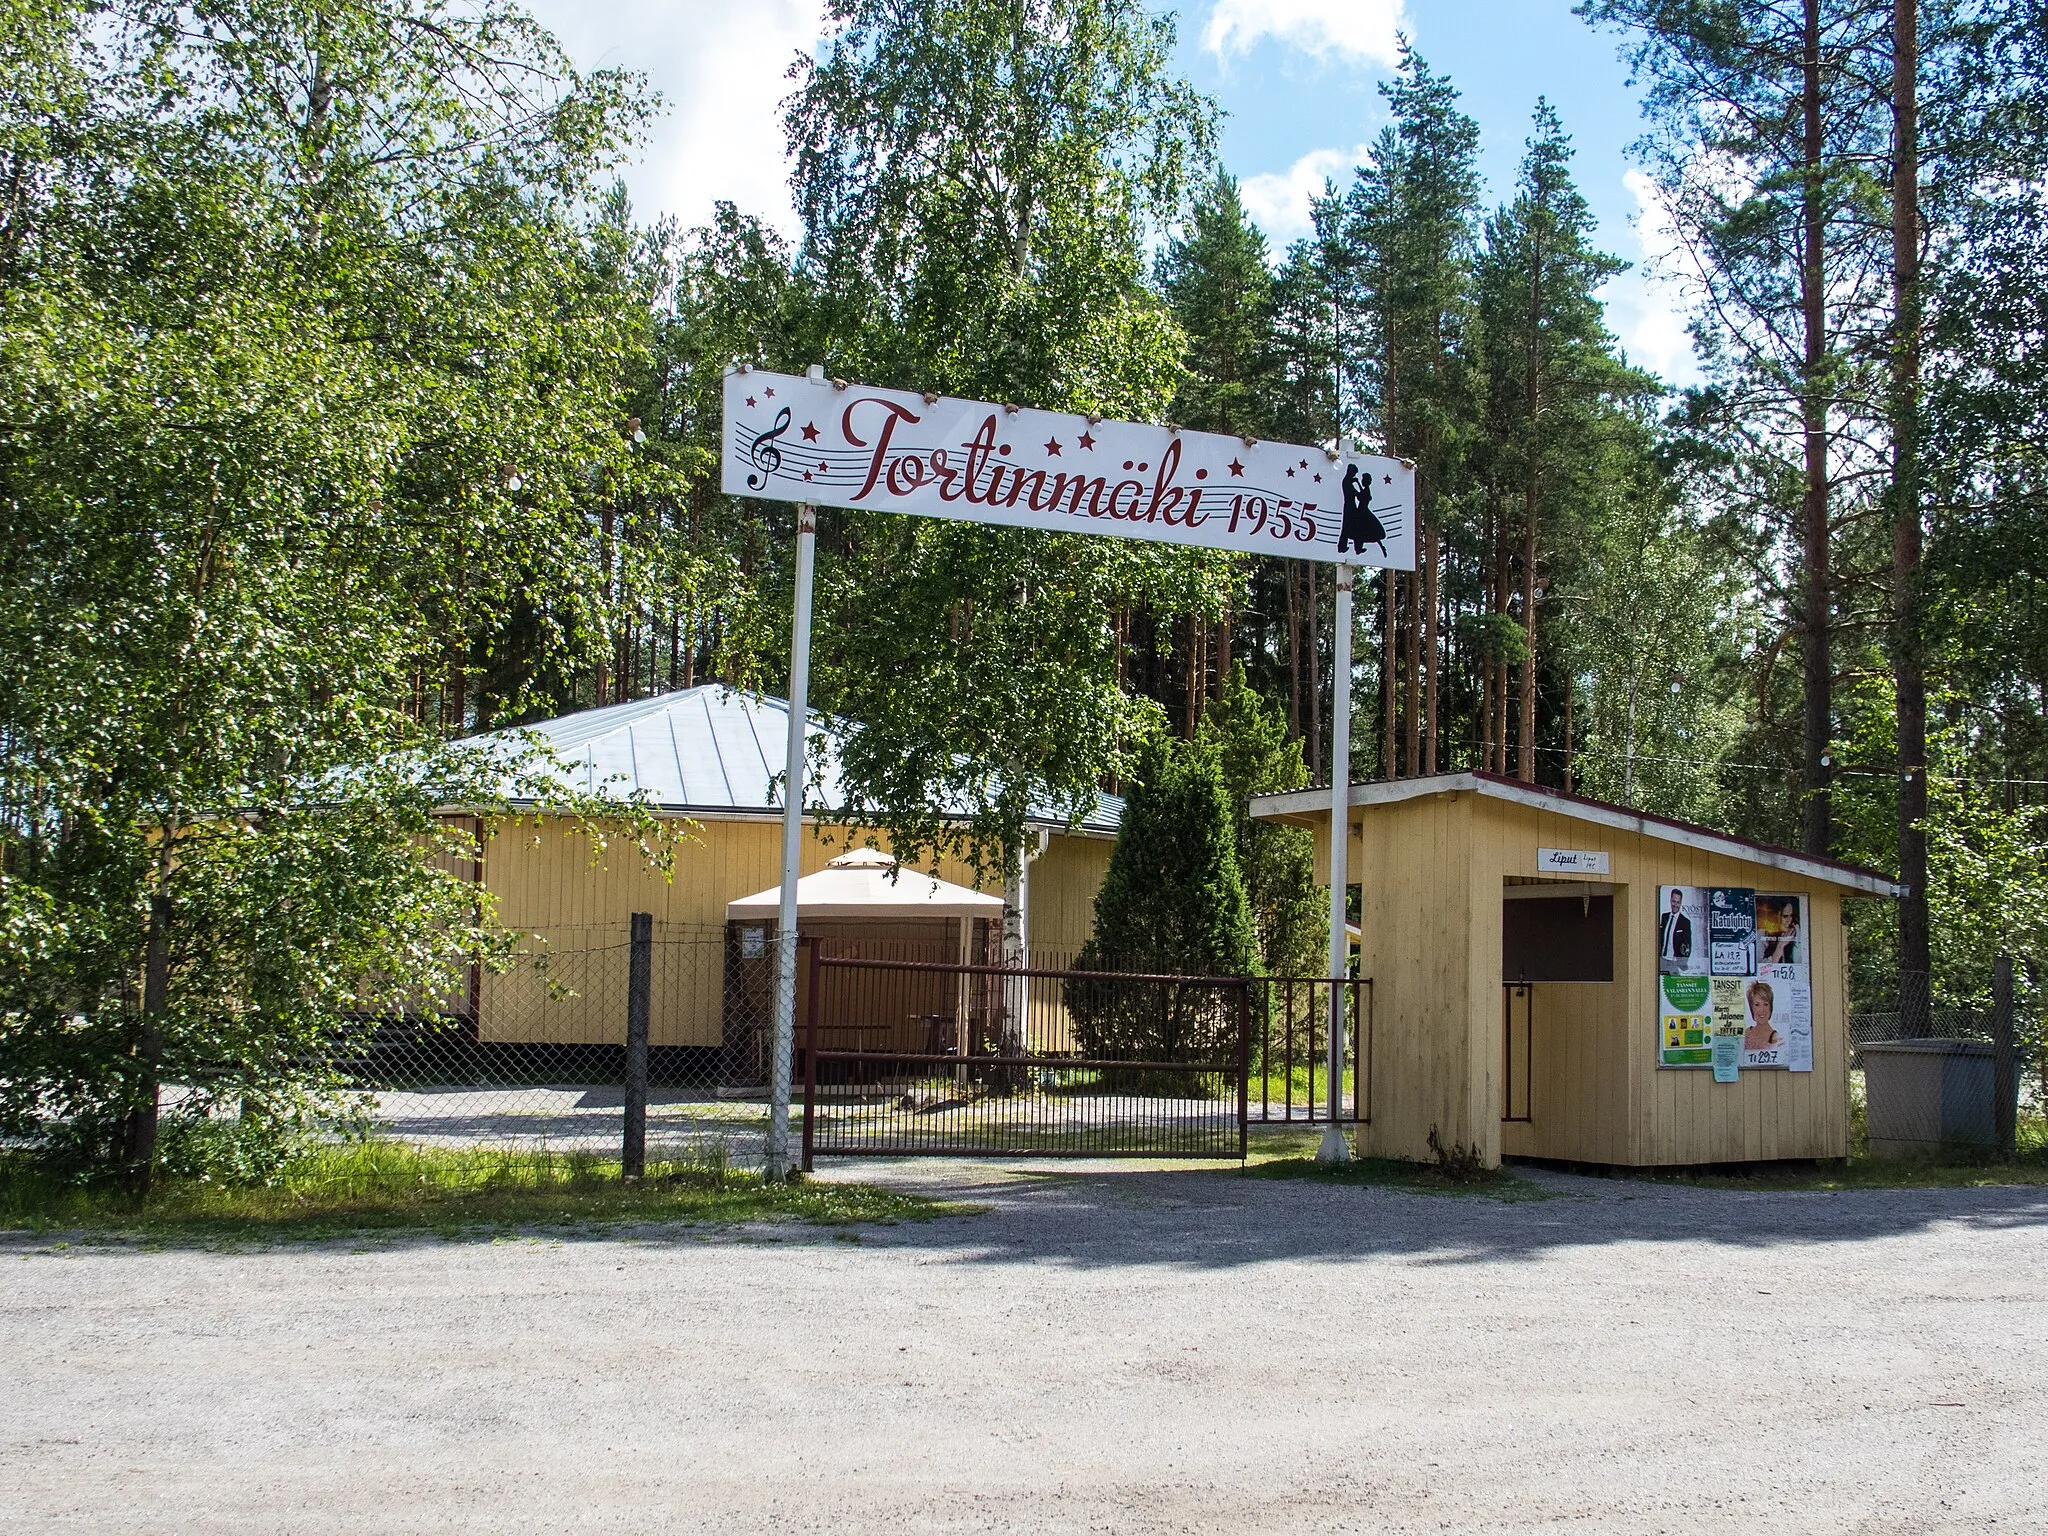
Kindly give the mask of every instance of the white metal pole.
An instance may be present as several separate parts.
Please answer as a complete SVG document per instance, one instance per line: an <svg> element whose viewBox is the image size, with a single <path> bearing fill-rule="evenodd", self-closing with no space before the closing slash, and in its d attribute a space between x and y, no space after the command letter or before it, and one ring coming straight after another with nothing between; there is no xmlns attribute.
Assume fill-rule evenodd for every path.
<svg viewBox="0 0 2048 1536"><path fill-rule="evenodd" d="M808 716L808 686L816 513L813 505L799 503L790 683L781 882L778 915L778 944L769 1124L766 1148L767 1177L772 1183L786 1180L790 1166L789 1144L798 943L798 902Z"/></svg>
<svg viewBox="0 0 2048 1536"><path fill-rule="evenodd" d="M1344 1047L1345 991L1342 981L1348 974L1347 908L1352 618L1355 566L1340 562L1335 569L1334 695L1332 717L1331 817L1329 843L1330 904L1329 975L1331 979L1327 1068L1327 1124L1316 1155L1318 1163L1341 1163L1351 1160L1350 1144L1337 1123L1341 1112Z"/></svg>

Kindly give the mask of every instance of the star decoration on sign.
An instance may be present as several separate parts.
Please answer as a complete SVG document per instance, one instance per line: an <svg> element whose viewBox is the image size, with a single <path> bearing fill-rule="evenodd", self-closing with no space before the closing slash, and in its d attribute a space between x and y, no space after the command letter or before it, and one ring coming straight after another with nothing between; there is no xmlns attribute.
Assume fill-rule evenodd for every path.
<svg viewBox="0 0 2048 1536"><path fill-rule="evenodd" d="M772 399L775 395L775 390L771 387L766 389L764 392L766 398Z"/></svg>
<svg viewBox="0 0 2048 1536"><path fill-rule="evenodd" d="M1085 449L1092 450L1095 445L1095 440L1090 433L1083 431L1078 440L1079 446Z"/></svg>
<svg viewBox="0 0 2048 1536"><path fill-rule="evenodd" d="M1318 484L1322 483L1322 476L1318 473L1312 476L1313 482Z"/></svg>
<svg viewBox="0 0 2048 1536"><path fill-rule="evenodd" d="M1056 439L1048 441L1045 446L1045 451L1048 456L1060 456L1062 451L1061 445Z"/></svg>
<svg viewBox="0 0 2048 1536"><path fill-rule="evenodd" d="M816 442L819 436L819 432L814 423L807 423L802 430L802 436L806 442Z"/></svg>
<svg viewBox="0 0 2048 1536"><path fill-rule="evenodd" d="M752 408L756 406L757 402L755 398L750 396L746 398L745 403L747 407Z"/></svg>
<svg viewBox="0 0 2048 1536"><path fill-rule="evenodd" d="M813 480L813 472L806 470L803 475L803 479L808 482Z"/></svg>
<svg viewBox="0 0 2048 1536"><path fill-rule="evenodd" d="M1390 484L1392 483L1392 478L1391 474L1388 474L1383 477L1385 483Z"/></svg>
<svg viewBox="0 0 2048 1536"><path fill-rule="evenodd" d="M1309 467L1308 460L1301 460L1299 467L1305 469Z"/></svg>
<svg viewBox="0 0 2048 1536"><path fill-rule="evenodd" d="M1289 467L1285 472L1287 477L1292 478L1296 475L1296 469L1293 467Z"/></svg>
<svg viewBox="0 0 2048 1536"><path fill-rule="evenodd" d="M1243 466L1241 462L1234 458L1228 467L1233 476L1241 476L1243 472Z"/></svg>

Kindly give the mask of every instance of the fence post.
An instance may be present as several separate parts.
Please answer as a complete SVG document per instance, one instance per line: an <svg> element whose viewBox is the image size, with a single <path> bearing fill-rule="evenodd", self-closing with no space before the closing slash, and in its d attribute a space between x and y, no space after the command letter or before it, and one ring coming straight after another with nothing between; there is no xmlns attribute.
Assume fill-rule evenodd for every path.
<svg viewBox="0 0 2048 1536"><path fill-rule="evenodd" d="M1251 983L1249 978L1239 977L1237 984L1238 1043L1238 1135L1240 1161L1248 1156L1248 1078L1250 1062L1249 1043L1250 1018L1249 995Z"/></svg>
<svg viewBox="0 0 2048 1536"><path fill-rule="evenodd" d="M644 1176L647 1103L652 923L651 913L632 913L626 1044L622 1152L622 1177L634 1181Z"/></svg>
<svg viewBox="0 0 2048 1536"><path fill-rule="evenodd" d="M2018 1078L2013 999L2013 961L2011 955L2002 953L1995 960L1993 981L1994 1123L2000 1155L2011 1157L2015 1150Z"/></svg>
<svg viewBox="0 0 2048 1536"><path fill-rule="evenodd" d="M819 1018L820 940L809 940L808 1009L804 1049L804 1094L802 1124L801 1167L806 1174L814 1170L815 1112Z"/></svg>

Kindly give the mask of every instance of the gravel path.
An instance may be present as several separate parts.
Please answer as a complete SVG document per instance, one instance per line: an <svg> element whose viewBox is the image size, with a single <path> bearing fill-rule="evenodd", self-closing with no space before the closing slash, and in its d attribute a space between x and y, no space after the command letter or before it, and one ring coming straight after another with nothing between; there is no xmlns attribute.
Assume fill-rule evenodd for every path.
<svg viewBox="0 0 2048 1536"><path fill-rule="evenodd" d="M853 1170L984 1201L984 1215L849 1234L796 1228L487 1241L420 1238L231 1253L57 1245L0 1237L0 1530L505 1531L509 1530L1072 1531L2016 1531L2048 1526L2048 1190L1749 1195L1536 1175L1559 1198L1520 1205L1241 1179L1226 1172L1022 1171L955 1164Z"/></svg>

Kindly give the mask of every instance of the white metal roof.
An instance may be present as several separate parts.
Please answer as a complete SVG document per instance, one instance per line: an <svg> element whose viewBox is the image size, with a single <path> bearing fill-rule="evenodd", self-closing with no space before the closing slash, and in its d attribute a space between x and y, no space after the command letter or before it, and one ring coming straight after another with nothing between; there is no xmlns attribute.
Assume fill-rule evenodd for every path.
<svg viewBox="0 0 2048 1536"><path fill-rule="evenodd" d="M1896 897L1904 892L1892 879L1878 872L1728 835L1699 825L1563 793L1557 790L1483 773L1467 772L1350 785L1349 804L1353 807L1383 807L1434 795L1466 792L1676 844L1768 866L1864 894ZM1324 787L1253 797L1250 813L1256 818L1282 819L1297 824L1322 824L1329 816L1331 789Z"/></svg>
<svg viewBox="0 0 2048 1536"><path fill-rule="evenodd" d="M911 869L894 874L897 861L875 849L857 849L831 860L826 868L797 881L798 918L1000 918L1003 900ZM776 887L730 902L725 912L729 920L773 920L780 912L780 888Z"/></svg>
<svg viewBox="0 0 2048 1536"><path fill-rule="evenodd" d="M639 791L655 809L692 815L774 817L781 812L780 778L785 766L789 724L788 702L712 684L572 714L475 738L478 742L501 741L515 751L522 733L545 742L565 764L572 788L624 799ZM812 805L835 810L842 803L837 746L845 725L813 711L809 733L828 742L822 778L810 791ZM1100 794L1082 822L1084 832L1113 836L1121 822L1122 800ZM1065 828L1066 818L1050 807L1033 807L1032 822L1055 829Z"/></svg>

